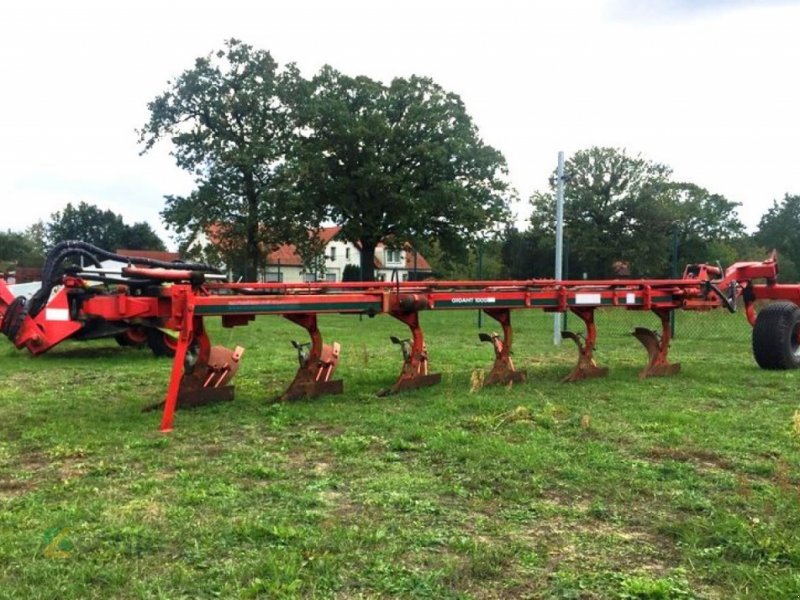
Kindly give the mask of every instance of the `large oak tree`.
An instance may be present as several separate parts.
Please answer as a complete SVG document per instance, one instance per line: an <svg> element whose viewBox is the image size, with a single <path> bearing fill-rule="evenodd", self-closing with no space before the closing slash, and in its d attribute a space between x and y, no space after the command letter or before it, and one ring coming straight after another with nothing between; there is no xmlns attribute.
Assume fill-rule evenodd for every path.
<svg viewBox="0 0 800 600"><path fill-rule="evenodd" d="M380 241L389 245L434 238L446 250L463 249L476 235L507 219L509 191L504 176L507 170L502 154L483 142L461 99L424 77L396 78L387 86L366 77L349 77L327 66L307 84L306 92L298 96L299 140L291 160L298 193L304 200L324 209L330 218L342 226L341 237L360 245L362 278L373 279L375 250Z"/></svg>
<svg viewBox="0 0 800 600"><path fill-rule="evenodd" d="M615 276L614 263L624 262L630 266L631 274L641 276L668 276L673 236L678 235L681 251L680 262L708 261L716 243L730 241L743 235L744 229L736 213L737 204L694 184L672 181L670 167L613 148L592 147L575 153L565 164L568 180L565 190L564 226L569 242L573 273L585 272L592 278ZM532 195L532 229L536 235L552 236L554 227L554 195L552 190Z"/></svg>
<svg viewBox="0 0 800 600"><path fill-rule="evenodd" d="M148 104L150 119L138 133L145 153L163 138L169 138L177 165L195 176L196 189L186 196L167 196L162 216L169 227L175 230L185 242L200 233L210 233L226 258L245 256L246 264L242 274L254 281L268 250L281 242L298 240L306 223L301 206L293 206L296 195L286 193L279 173L294 138L294 121L288 98L296 89L299 74L293 65L281 69L269 53L232 39L225 43L225 49L196 60L194 65L168 84L168 89Z"/></svg>

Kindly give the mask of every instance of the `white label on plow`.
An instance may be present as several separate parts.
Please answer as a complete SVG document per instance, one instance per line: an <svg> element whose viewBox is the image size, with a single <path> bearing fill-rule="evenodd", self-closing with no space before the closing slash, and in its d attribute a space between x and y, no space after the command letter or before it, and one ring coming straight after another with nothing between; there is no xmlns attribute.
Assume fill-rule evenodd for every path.
<svg viewBox="0 0 800 600"><path fill-rule="evenodd" d="M69 309L51 308L46 308L45 313L45 319L48 321L69 321Z"/></svg>
<svg viewBox="0 0 800 600"><path fill-rule="evenodd" d="M450 300L452 304L492 304L496 303L496 298L492 297L454 297Z"/></svg>
<svg viewBox="0 0 800 600"><path fill-rule="evenodd" d="M575 296L575 303L579 305L585 305L594 304L601 305L601 293L577 293Z"/></svg>

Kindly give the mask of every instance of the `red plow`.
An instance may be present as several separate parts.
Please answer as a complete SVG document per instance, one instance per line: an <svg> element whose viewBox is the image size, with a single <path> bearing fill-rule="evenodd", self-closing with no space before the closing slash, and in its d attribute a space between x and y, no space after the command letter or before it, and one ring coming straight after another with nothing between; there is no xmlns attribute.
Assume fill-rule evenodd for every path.
<svg viewBox="0 0 800 600"><path fill-rule="evenodd" d="M122 267L119 280L103 281L100 288L87 288L87 277L97 277L77 269L63 275L47 293L47 303L38 298L38 307L14 297L0 280L0 329L18 346L38 355L65 339L82 335L87 327L150 336L169 329L177 332L171 376L163 407L161 431L172 430L175 409L233 398L232 381L244 350L211 345L204 319L220 317L224 327L244 326L260 315L279 315L307 330L308 343L296 344L299 366L294 379L279 399L290 400L344 392L343 382L334 378L341 351L339 343L325 343L316 316L327 313L375 315L386 314L403 323L410 330L408 339L391 338L401 349L403 361L397 381L380 395L387 395L440 383L441 375L432 371L419 315L420 311L480 309L499 324L502 333L478 334L493 347L494 361L484 384L523 383L527 374L516 369L511 357L513 336L512 311L531 309L575 314L585 326L585 332L562 332L578 346L578 362L564 380L568 382L607 375L608 369L597 365L593 353L598 334L594 318L596 309L618 309L653 312L661 322L660 332L638 327L633 333L647 351L648 361L639 377L674 375L681 365L669 361L671 311L678 310L702 311L722 308L734 313L740 304L753 330L753 352L758 365L771 370L800 367L800 284L777 284L778 267L774 256L762 262L739 262L725 270L705 264L688 266L680 279L568 281L540 279L520 281L458 281L326 283L227 283L213 280L213 269L201 264L133 266ZM755 301L773 301L756 313Z"/></svg>

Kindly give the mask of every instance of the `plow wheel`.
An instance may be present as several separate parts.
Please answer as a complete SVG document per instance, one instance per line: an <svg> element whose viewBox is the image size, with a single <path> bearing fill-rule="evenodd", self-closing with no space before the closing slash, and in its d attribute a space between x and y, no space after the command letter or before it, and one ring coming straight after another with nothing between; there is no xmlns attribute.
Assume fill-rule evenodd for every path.
<svg viewBox="0 0 800 600"><path fill-rule="evenodd" d="M800 367L800 307L791 302L776 302L768 305L758 312L752 336L752 344L754 357L758 365L764 369L783 370L792 369Z"/></svg>
<svg viewBox="0 0 800 600"><path fill-rule="evenodd" d="M174 357L178 342L178 339L168 333L156 328L146 328L146 343L156 357Z"/></svg>
<svg viewBox="0 0 800 600"><path fill-rule="evenodd" d="M144 347L147 343L148 339L146 331L140 327L132 327L116 335L114 339L120 346L127 347L132 347L139 348Z"/></svg>

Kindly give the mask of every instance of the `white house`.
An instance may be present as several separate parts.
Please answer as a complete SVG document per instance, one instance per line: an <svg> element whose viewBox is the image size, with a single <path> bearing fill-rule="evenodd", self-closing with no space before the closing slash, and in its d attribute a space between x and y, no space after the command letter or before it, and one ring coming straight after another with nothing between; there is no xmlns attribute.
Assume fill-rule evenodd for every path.
<svg viewBox="0 0 800 600"><path fill-rule="evenodd" d="M321 228L318 235L324 244L323 254L309 265L304 264L294 245L290 244L283 245L268 254L265 267L259 275L260 281L293 283L315 281L342 282L345 266L350 265L360 269L360 251L357 245L337 238L341 228L337 226ZM406 281L418 278L431 277L432 269L425 257L418 253L407 243L402 249L390 249L380 243L375 252L375 278L379 281ZM202 247L212 242L205 234L199 234L191 246Z"/></svg>
<svg viewBox="0 0 800 600"><path fill-rule="evenodd" d="M342 228L336 226L322 228L318 235L325 244L322 256L311 265L304 265L293 245L284 245L268 255L265 269L261 279L264 281L281 282L326 281L333 282L342 281L345 267L352 264L355 268L360 268L360 251L357 245L336 238ZM379 281L407 281L416 277L420 279L432 275L432 270L425 257L416 252L407 243L403 249L390 249L380 243L375 252L375 278Z"/></svg>

